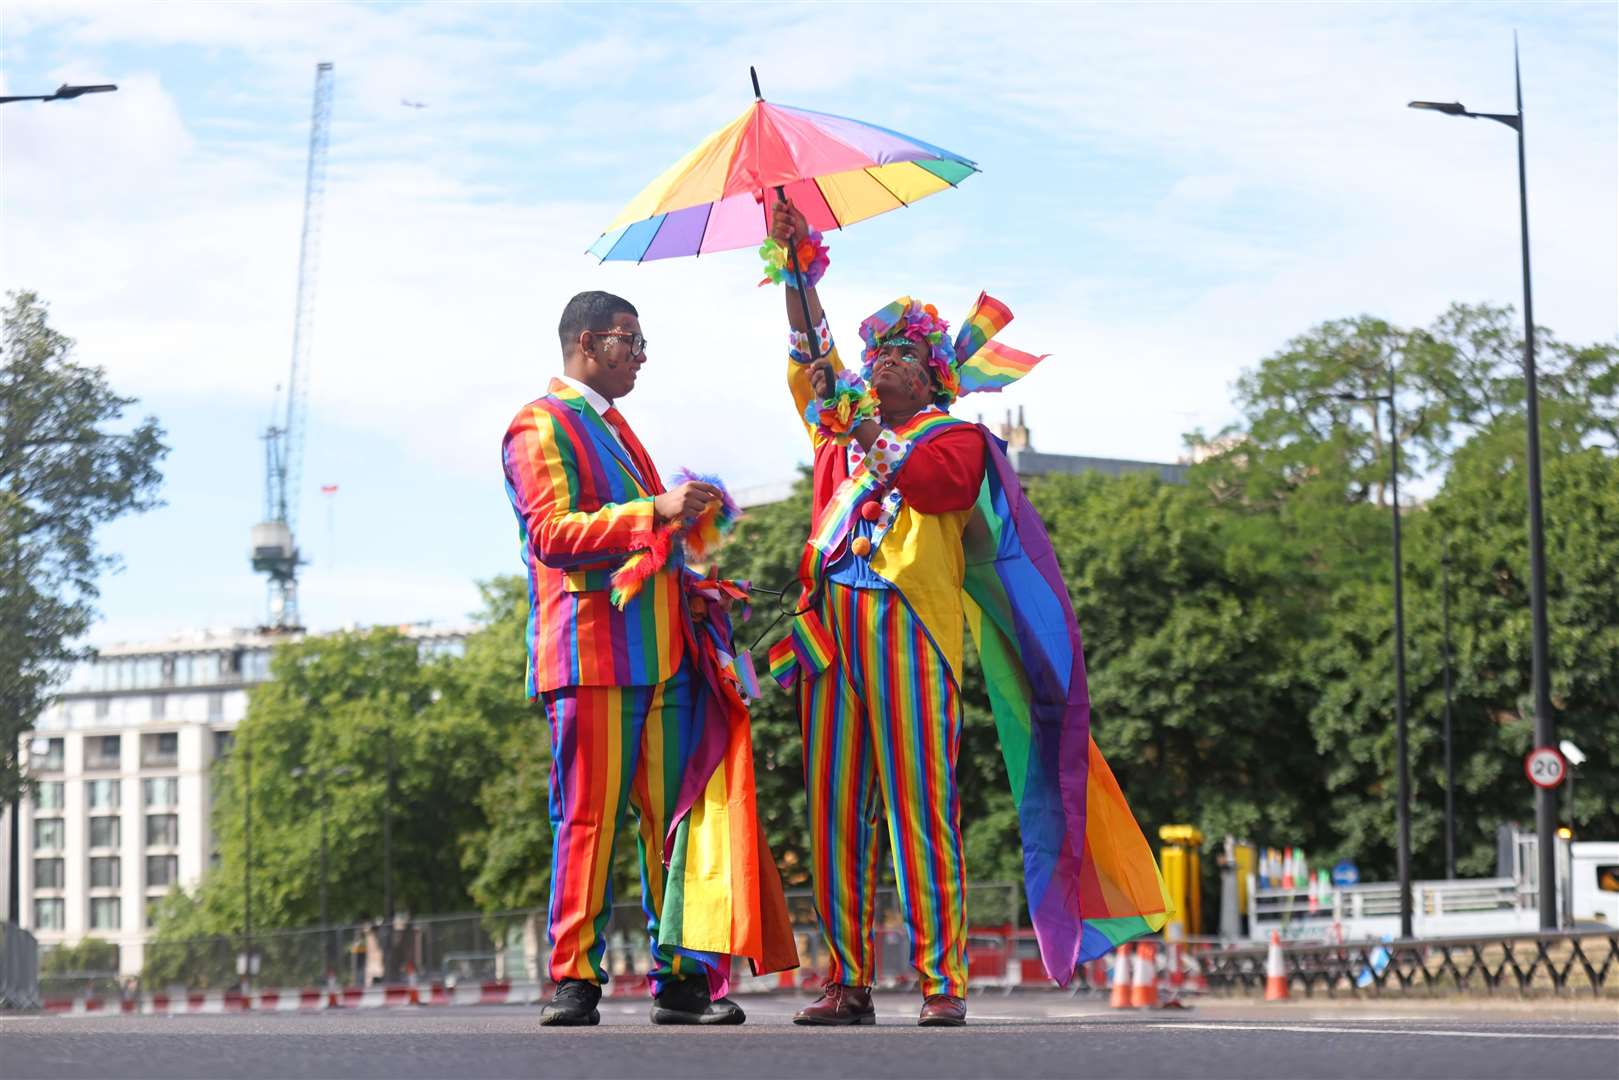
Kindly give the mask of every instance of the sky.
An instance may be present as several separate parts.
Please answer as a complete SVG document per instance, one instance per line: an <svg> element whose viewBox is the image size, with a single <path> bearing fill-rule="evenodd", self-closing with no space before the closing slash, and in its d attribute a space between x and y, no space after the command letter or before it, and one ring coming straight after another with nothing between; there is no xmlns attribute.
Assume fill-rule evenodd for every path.
<svg viewBox="0 0 1619 1080"><path fill-rule="evenodd" d="M499 445L508 420L561 366L554 326L569 295L600 287L631 299L649 339L647 368L622 409L666 474L681 466L721 475L733 490L789 479L809 455L785 390L781 290L758 288L759 259L747 251L641 265L597 264L583 252L642 186L751 102L750 63L771 100L890 126L975 160L983 170L956 189L830 235L831 268L820 289L840 341L897 294L923 296L954 322L985 288L1017 313L1002 340L1052 357L1015 388L957 404L967 419L1023 408L1040 451L1173 462L1190 430L1216 431L1234 418L1230 388L1240 374L1319 321L1368 314L1422 326L1453 301L1517 304L1521 297L1515 141L1506 127L1405 109L1409 99L1459 100L1475 111L1511 112L1513 31L1523 60L1536 322L1575 342L1619 335L1619 6L1610 3L1073 5L120 3L0 3L0 82L5 94L40 93L63 82L119 84L118 93L0 109L0 288L36 290L77 352L168 430L162 508L105 526L99 540L124 566L104 581L93 645L156 639L192 629L256 625L265 618L265 582L248 568L248 529L264 516L263 432L289 370L312 90L318 60L336 67L302 484L297 492L303 620L313 629L412 622L461 625L478 606L477 581L521 570L516 525L500 482Z"/></svg>

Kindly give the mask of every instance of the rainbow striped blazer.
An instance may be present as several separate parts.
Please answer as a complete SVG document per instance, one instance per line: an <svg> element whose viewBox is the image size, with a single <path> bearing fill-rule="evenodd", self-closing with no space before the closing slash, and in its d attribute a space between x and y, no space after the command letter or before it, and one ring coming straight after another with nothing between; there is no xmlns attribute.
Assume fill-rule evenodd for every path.
<svg viewBox="0 0 1619 1080"><path fill-rule="evenodd" d="M528 650L527 691L530 697L565 686L652 685L670 678L684 655L682 560L677 548L668 562L620 612L609 599L610 574L629 554L648 546L655 524L652 483L643 478L606 423L580 392L554 379L547 394L523 407L509 425L501 447L506 489L517 518L530 595L530 615L526 631Z"/></svg>

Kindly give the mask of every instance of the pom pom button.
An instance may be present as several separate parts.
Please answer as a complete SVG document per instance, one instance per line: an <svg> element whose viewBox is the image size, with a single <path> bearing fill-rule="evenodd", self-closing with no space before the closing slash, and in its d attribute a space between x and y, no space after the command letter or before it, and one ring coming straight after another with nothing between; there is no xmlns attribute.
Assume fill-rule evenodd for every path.
<svg viewBox="0 0 1619 1080"><path fill-rule="evenodd" d="M860 512L862 517L867 521L875 521L879 516L881 511L880 504L876 501L868 501L861 506Z"/></svg>
<svg viewBox="0 0 1619 1080"><path fill-rule="evenodd" d="M863 558L869 555L871 548L871 544L869 539L865 537L857 537L851 543L850 548L853 554Z"/></svg>

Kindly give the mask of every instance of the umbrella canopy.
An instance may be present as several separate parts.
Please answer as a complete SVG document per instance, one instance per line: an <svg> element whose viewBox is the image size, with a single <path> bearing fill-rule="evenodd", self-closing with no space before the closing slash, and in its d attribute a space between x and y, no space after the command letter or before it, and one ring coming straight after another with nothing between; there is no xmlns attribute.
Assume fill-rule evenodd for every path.
<svg viewBox="0 0 1619 1080"><path fill-rule="evenodd" d="M847 118L756 100L741 116L712 135L653 182L629 203L588 251L602 260L642 261L759 246L768 232L767 190L780 186L816 230L834 229L900 207L956 184L979 170L974 162L954 153L888 129Z"/></svg>

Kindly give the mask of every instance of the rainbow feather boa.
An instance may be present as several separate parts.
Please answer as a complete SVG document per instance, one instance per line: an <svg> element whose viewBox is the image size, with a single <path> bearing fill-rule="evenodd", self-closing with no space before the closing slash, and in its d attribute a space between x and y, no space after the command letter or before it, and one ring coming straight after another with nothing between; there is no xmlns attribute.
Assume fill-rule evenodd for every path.
<svg viewBox="0 0 1619 1080"><path fill-rule="evenodd" d="M700 561L712 555L741 518L743 512L718 477L680 469L673 475L671 487L692 481L708 483L721 491L721 497L689 524L684 521L672 522L655 530L648 547L630 556L611 576L610 601L621 610L639 593L646 580L665 567L676 539L682 542L687 559Z"/></svg>

